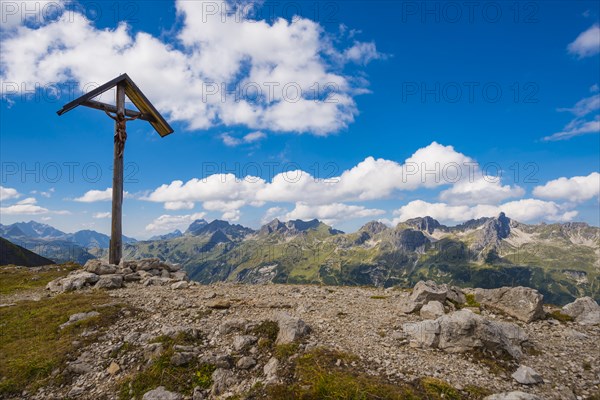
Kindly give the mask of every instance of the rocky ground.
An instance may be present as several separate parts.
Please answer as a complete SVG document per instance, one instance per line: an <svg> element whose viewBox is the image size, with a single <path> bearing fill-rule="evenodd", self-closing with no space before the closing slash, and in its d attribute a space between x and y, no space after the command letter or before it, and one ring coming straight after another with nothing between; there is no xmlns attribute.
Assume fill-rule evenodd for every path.
<svg viewBox="0 0 600 400"><path fill-rule="evenodd" d="M600 307L584 301L561 310L541 306L537 292L523 288L511 293L464 290L422 282L412 290L388 288L287 285L182 284L181 275L170 281L166 273L161 280L149 283L132 278L107 292L111 300L105 307L123 307L118 317L90 343L84 337L94 334L87 329L80 333L66 363L52 371L51 376L64 377L42 387L4 398L61 399L127 399L139 396L145 399L269 398L265 385L290 384L298 373L289 372L293 361L320 348L354 356L335 360L337 367L358 371L388 384L400 385L428 377L444 380L453 390L446 393L427 393L415 398L564 399L596 399L600 394ZM196 372L192 389L177 391L171 383L179 377L169 375L176 371L189 372L188 365ZM38 290L36 294L0 296L0 303L7 307L27 299L58 295L50 290L43 294ZM96 317L100 308L70 316L65 326ZM159 366L164 369L158 381L148 381L148 371ZM77 289L82 295L95 289L84 283ZM109 270L111 277L102 281L113 282L116 270ZM517 391L523 394L492 396ZM56 291L56 281L48 286ZM204 366L211 366L202 374Z"/></svg>

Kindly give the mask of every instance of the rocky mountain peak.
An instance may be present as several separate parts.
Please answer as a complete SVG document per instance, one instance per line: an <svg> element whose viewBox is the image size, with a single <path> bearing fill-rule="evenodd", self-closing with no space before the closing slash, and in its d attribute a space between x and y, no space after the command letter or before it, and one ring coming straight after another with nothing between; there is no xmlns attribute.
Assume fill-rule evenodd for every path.
<svg viewBox="0 0 600 400"><path fill-rule="evenodd" d="M416 229L421 231L425 231L431 234L438 228L443 227L438 221L433 218L429 216L421 217L408 220L404 223Z"/></svg>
<svg viewBox="0 0 600 400"><path fill-rule="evenodd" d="M301 234L310 230L318 230L319 228L326 227L331 234L337 234L342 232L330 227L317 219L307 221L299 220L291 220L284 223L277 219L276 219L261 227L259 234L266 234L277 233L291 236Z"/></svg>
<svg viewBox="0 0 600 400"><path fill-rule="evenodd" d="M200 230L205 227L209 223L205 220L203 219L199 219L192 222L187 229L184 234L187 235L197 235Z"/></svg>
<svg viewBox="0 0 600 400"><path fill-rule="evenodd" d="M506 238L510 235L511 227L511 221L502 211L497 217L488 219L484 224L482 229L478 235L478 239L473 243L472 248L478 252L487 249L491 251L499 245L502 239Z"/></svg>
<svg viewBox="0 0 600 400"><path fill-rule="evenodd" d="M497 217L488 222L495 230L498 239L503 239L508 237L510 233L510 225L511 221L510 218L506 217L505 213L501 212Z"/></svg>
<svg viewBox="0 0 600 400"><path fill-rule="evenodd" d="M255 231L251 229L238 224L230 224L229 222L222 220L214 220L209 223L203 220L196 220L186 231L186 235L194 236L211 235L219 231L225 235L230 239L239 239Z"/></svg>
<svg viewBox="0 0 600 400"><path fill-rule="evenodd" d="M371 221L363 225L358 231L370 233L368 234L373 235L374 235L390 229L388 226L381 222L377 221Z"/></svg>

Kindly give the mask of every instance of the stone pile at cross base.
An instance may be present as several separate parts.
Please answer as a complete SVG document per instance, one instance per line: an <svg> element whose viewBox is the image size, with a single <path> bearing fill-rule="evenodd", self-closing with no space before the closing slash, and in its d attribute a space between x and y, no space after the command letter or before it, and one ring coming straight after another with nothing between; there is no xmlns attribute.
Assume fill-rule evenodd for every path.
<svg viewBox="0 0 600 400"><path fill-rule="evenodd" d="M53 292L65 292L90 287L98 289L117 289L123 287L127 283L138 282L145 286L162 286L169 285L176 289L186 288L189 280L186 273L179 265L167 263L156 258L148 258L139 260L123 261L118 265L111 264L99 259L94 259L87 261L82 270L73 271L66 277L57 279L48 283L47 289Z"/></svg>

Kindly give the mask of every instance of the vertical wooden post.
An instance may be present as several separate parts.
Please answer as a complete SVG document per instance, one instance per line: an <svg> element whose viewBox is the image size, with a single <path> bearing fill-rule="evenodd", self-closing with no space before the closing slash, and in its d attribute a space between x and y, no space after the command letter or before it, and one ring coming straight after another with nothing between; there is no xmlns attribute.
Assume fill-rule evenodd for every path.
<svg viewBox="0 0 600 400"><path fill-rule="evenodd" d="M123 159L124 141L126 137L125 128L125 86L121 83L116 86L116 97L117 119L115 125L114 148L113 180L112 191L112 213L111 236L109 254L109 262L112 264L119 264L122 256L122 212L123 190Z"/></svg>

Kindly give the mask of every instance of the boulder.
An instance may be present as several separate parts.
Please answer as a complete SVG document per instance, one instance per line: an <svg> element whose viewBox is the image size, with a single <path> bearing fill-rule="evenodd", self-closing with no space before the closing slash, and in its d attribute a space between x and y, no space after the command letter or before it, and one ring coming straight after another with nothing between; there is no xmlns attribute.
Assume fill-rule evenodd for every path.
<svg viewBox="0 0 600 400"><path fill-rule="evenodd" d="M527 336L523 329L514 324L490 321L468 310L463 309L451 314L445 315L435 320L426 320L421 322L404 324L403 329L410 339L410 346L415 347L427 347L438 348L448 352L464 352L477 349L504 350L514 358L519 359L522 355L521 344L527 341Z"/></svg>
<svg viewBox="0 0 600 400"><path fill-rule="evenodd" d="M180 394L168 391L164 387L160 386L160 387L145 393L141 400L182 400L182 396Z"/></svg>
<svg viewBox="0 0 600 400"><path fill-rule="evenodd" d="M484 398L484 400L542 400L539 396L534 395L519 391L512 391L514 392L509 392L491 395Z"/></svg>
<svg viewBox="0 0 600 400"><path fill-rule="evenodd" d="M463 304L466 300L465 296L461 289L454 287L450 287L445 284L437 284L433 281L420 281L415 286L412 293L407 299L403 299L400 304L400 310L405 313L410 313L418 311L426 304L432 301L437 301L443 304L446 300L450 300L456 303Z"/></svg>
<svg viewBox="0 0 600 400"><path fill-rule="evenodd" d="M169 274L169 277L174 280L179 281L186 281L188 280L187 273L184 271L177 271Z"/></svg>
<svg viewBox="0 0 600 400"><path fill-rule="evenodd" d="M141 277L138 273L131 273L123 275L123 278L125 282L137 282L141 281L142 278Z"/></svg>
<svg viewBox="0 0 600 400"><path fill-rule="evenodd" d="M583 297L577 299L573 302L568 304L563 307L562 311L573 318L578 323L582 325L595 325L600 324L600 307L592 297Z"/></svg>
<svg viewBox="0 0 600 400"><path fill-rule="evenodd" d="M438 301L430 301L421 308L420 312L420 316L424 319L435 319L445 314L444 305Z"/></svg>
<svg viewBox="0 0 600 400"><path fill-rule="evenodd" d="M131 268L135 271L143 270L145 271L167 269L169 268L168 265L163 262L157 258L147 258L145 259L137 260L130 263L135 264L135 268ZM127 265L131 267L131 264Z"/></svg>
<svg viewBox="0 0 600 400"><path fill-rule="evenodd" d="M112 274L108 275L101 275L99 281L95 284L94 288L99 289L117 289L123 287L123 276L116 274Z"/></svg>
<svg viewBox="0 0 600 400"><path fill-rule="evenodd" d="M97 282L101 278L96 274L85 271L73 271L66 277L57 279L48 283L45 289L55 292L62 292L82 289L85 285L91 285Z"/></svg>
<svg viewBox="0 0 600 400"><path fill-rule="evenodd" d="M155 277L151 277L146 279L141 283L145 286L164 286L173 283L173 281L169 278Z"/></svg>
<svg viewBox="0 0 600 400"><path fill-rule="evenodd" d="M518 287L504 287L496 289L474 289L475 300L481 304L495 308L517 319L527 323L545 318L545 313L543 309L543 296L537 290L520 286Z"/></svg>
<svg viewBox="0 0 600 400"><path fill-rule="evenodd" d="M460 288L453 286L449 286L446 298L450 301L456 304L463 304L467 302L466 297L462 290Z"/></svg>
<svg viewBox="0 0 600 400"><path fill-rule="evenodd" d="M431 301L435 301L444 302L446 299L448 288L446 284L440 285L437 284L433 281L420 281L415 285L409 299L415 303L423 305Z"/></svg>
<svg viewBox="0 0 600 400"><path fill-rule="evenodd" d="M172 264L164 263L167 265L169 272L175 272L181 270L181 266L178 264Z"/></svg>
<svg viewBox="0 0 600 400"><path fill-rule="evenodd" d="M531 385L543 383L543 379L536 371L529 367L521 365L512 375L513 379L515 379L518 383L526 385Z"/></svg>
<svg viewBox="0 0 600 400"><path fill-rule="evenodd" d="M86 262L84 266L84 270L95 274L100 275L114 274L117 270L117 266L106 262L102 260L98 259L91 259Z"/></svg>
<svg viewBox="0 0 600 400"><path fill-rule="evenodd" d="M310 330L309 326L302 320L296 317L293 317L286 313L279 313L276 318L279 328L279 332L276 340L276 344L286 344L291 343L297 340L308 333Z"/></svg>

